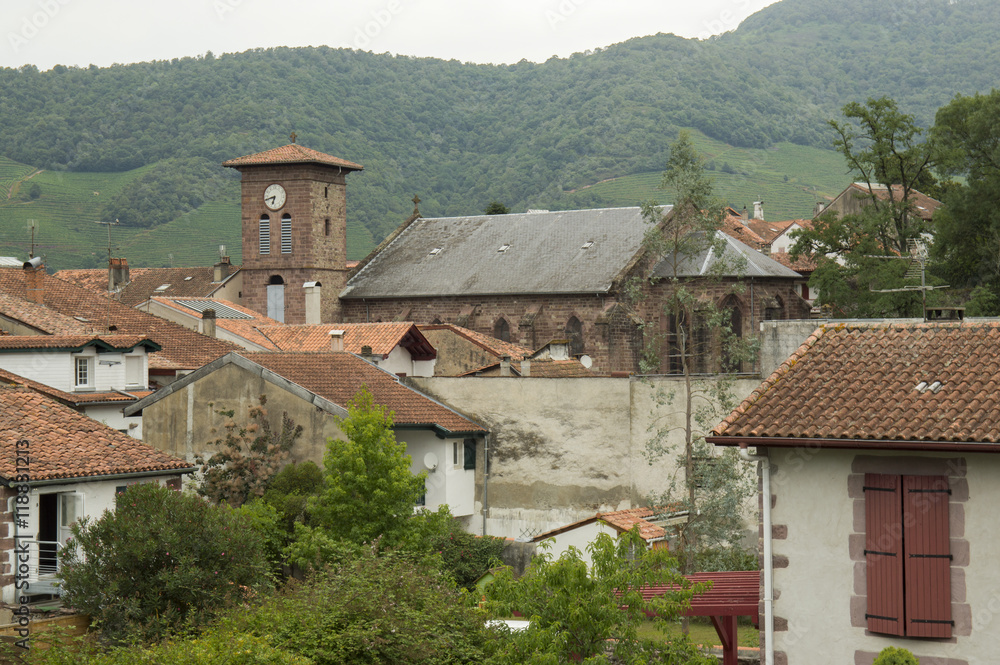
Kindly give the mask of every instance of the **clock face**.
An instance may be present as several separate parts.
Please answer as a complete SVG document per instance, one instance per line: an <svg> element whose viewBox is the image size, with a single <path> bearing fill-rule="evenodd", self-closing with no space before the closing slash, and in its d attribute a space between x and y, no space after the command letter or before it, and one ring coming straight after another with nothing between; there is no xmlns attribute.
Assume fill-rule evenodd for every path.
<svg viewBox="0 0 1000 665"><path fill-rule="evenodd" d="M277 210L284 206L286 195L284 188L278 184L272 184L267 187L264 192L264 201L266 206L272 210Z"/></svg>

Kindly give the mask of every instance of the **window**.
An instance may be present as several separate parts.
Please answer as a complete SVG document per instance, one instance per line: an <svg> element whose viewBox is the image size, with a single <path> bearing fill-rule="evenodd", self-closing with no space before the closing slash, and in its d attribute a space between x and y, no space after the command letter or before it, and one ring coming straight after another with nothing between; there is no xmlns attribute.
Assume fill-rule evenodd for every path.
<svg viewBox="0 0 1000 665"><path fill-rule="evenodd" d="M583 327L582 323L577 317L573 316L568 321L565 329L565 333L569 343L569 351L571 356L577 356L584 353Z"/></svg>
<svg viewBox="0 0 1000 665"><path fill-rule="evenodd" d="M505 342L510 342L510 328L508 322L502 317L495 322L494 329L494 338L501 340Z"/></svg>
<svg viewBox="0 0 1000 665"><path fill-rule="evenodd" d="M324 221L324 235L329 237L331 229L330 220L331 219L327 218Z"/></svg>
<svg viewBox="0 0 1000 665"><path fill-rule="evenodd" d="M865 544L867 611L865 616L868 630L874 633L925 638L950 638L954 623L951 617L951 563L949 521L949 498L951 493L946 476L904 476L867 473L864 480L865 512Z"/></svg>
<svg viewBox="0 0 1000 665"><path fill-rule="evenodd" d="M291 253L292 249L291 220L291 216L287 213L282 215L281 222L281 253L286 254Z"/></svg>
<svg viewBox="0 0 1000 665"><path fill-rule="evenodd" d="M93 359L88 357L77 357L75 360L75 368L74 383L77 388L88 388L93 387Z"/></svg>
<svg viewBox="0 0 1000 665"><path fill-rule="evenodd" d="M457 467L462 464L462 459L463 447L458 440L453 441L453 465Z"/></svg>
<svg viewBox="0 0 1000 665"><path fill-rule="evenodd" d="M125 355L125 363L126 385L131 386L139 386L143 385L143 360L142 356L133 356Z"/></svg>
<svg viewBox="0 0 1000 665"><path fill-rule="evenodd" d="M259 224L259 253L262 254L270 254L270 221L268 215L262 215Z"/></svg>
<svg viewBox="0 0 1000 665"><path fill-rule="evenodd" d="M476 440L473 438L466 438L463 442L463 456L464 458L463 469L468 470L475 470L476 466Z"/></svg>

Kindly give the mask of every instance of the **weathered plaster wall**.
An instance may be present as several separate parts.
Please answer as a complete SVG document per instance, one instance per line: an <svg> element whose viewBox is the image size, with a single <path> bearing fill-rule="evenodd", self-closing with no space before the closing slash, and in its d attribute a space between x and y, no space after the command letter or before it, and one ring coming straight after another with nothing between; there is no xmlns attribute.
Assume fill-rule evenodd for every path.
<svg viewBox="0 0 1000 665"><path fill-rule="evenodd" d="M650 493L663 491L673 470L672 455L649 465L644 455L647 441L654 435L652 429L664 428L673 430L671 441L679 445L683 411L677 398L667 404L669 394L676 391L680 381L677 377L657 377L649 380L605 377L561 379L502 377L438 377L412 380L413 385L475 419L490 430L489 476L483 476L483 445L479 447L476 490L477 511L487 503L486 533L513 538L532 536L603 511L610 511L644 505ZM738 380L735 390L740 400L760 383L755 379Z"/></svg>
<svg viewBox="0 0 1000 665"><path fill-rule="evenodd" d="M996 662L995 636L1000 625L1000 569L995 565L992 534L996 533L995 514L1000 492L995 480L1000 471L1000 456L984 454L878 453L845 450L771 449L774 535L775 637L776 662L798 665L817 663L816 654L824 654L822 662L870 665L875 655L888 646L906 647L924 662L951 665ZM955 623L951 640L937 640L884 636L867 632L864 622L864 518L862 485L864 471L885 473L949 475L952 492L950 503L950 525L952 544L952 612Z"/></svg>

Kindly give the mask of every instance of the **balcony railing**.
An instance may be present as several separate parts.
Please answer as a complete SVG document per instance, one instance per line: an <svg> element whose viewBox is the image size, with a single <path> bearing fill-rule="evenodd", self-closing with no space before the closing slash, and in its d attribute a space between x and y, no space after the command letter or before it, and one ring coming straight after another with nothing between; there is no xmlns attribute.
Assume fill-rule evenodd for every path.
<svg viewBox="0 0 1000 665"><path fill-rule="evenodd" d="M24 572L23 565L27 562L28 595L45 594L60 594L59 585L60 579L58 574L60 565L58 555L64 544L53 541L19 540L15 546L13 568L18 576L22 576Z"/></svg>

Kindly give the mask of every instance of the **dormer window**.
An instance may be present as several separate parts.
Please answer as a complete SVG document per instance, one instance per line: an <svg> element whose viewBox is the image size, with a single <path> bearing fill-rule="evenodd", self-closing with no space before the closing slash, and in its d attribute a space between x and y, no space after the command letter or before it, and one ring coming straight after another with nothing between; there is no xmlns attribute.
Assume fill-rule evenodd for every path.
<svg viewBox="0 0 1000 665"><path fill-rule="evenodd" d="M93 388L94 384L93 369L93 358L89 357L76 357L74 360L74 385L77 390Z"/></svg>

